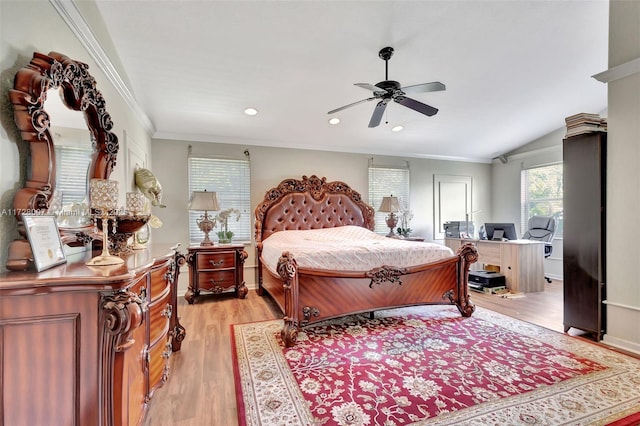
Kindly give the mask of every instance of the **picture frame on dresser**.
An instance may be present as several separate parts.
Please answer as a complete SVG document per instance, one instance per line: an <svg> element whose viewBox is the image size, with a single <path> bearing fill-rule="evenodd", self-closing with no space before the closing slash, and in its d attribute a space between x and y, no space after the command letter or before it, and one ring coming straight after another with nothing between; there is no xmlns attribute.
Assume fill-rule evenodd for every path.
<svg viewBox="0 0 640 426"><path fill-rule="evenodd" d="M32 252L35 269L39 272L66 262L66 258L59 232L55 216L51 215L29 215L23 214L22 219L25 226L25 230Z"/></svg>

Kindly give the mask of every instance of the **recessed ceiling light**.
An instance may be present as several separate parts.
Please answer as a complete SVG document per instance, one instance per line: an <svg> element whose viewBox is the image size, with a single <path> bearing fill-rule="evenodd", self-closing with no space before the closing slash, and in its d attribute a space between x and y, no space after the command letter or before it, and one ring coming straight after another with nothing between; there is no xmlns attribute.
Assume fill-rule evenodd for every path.
<svg viewBox="0 0 640 426"><path fill-rule="evenodd" d="M405 128L401 125L396 125L398 126L394 126L391 130L393 132L399 132L403 130Z"/></svg>
<svg viewBox="0 0 640 426"><path fill-rule="evenodd" d="M328 120L329 124L335 125L340 123L340 119L336 117L332 117L329 121Z"/></svg>
<svg viewBox="0 0 640 426"><path fill-rule="evenodd" d="M250 107L248 109L247 107L244 111L245 114L250 116L254 116L258 114L258 110L254 108Z"/></svg>

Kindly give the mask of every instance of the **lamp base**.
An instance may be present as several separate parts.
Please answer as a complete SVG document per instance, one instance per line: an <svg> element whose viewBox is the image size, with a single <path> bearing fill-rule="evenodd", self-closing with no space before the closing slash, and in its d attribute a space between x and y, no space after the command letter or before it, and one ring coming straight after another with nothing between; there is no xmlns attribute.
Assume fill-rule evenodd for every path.
<svg viewBox="0 0 640 426"><path fill-rule="evenodd" d="M210 220L206 210L204 216L204 217L196 221L200 230L204 233L205 236L203 240L200 245L203 246L211 246L215 244L209 239L209 234L213 229L215 225L215 221Z"/></svg>
<svg viewBox="0 0 640 426"><path fill-rule="evenodd" d="M385 218L387 226L390 228L390 232L385 236L390 237L394 237L397 235L393 232L397 224L398 220L397 216L392 212Z"/></svg>
<svg viewBox="0 0 640 426"><path fill-rule="evenodd" d="M123 264L124 260L120 257L107 254L106 256L105 254L94 257L85 264L91 266L105 266Z"/></svg>

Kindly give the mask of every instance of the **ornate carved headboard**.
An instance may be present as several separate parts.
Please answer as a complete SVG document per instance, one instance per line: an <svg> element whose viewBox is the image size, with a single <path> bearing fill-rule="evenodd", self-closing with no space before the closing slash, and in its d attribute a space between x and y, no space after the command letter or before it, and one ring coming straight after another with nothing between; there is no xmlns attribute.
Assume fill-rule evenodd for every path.
<svg viewBox="0 0 640 426"><path fill-rule="evenodd" d="M256 243L260 243L274 233L283 230L300 230L315 229L351 225L361 226L373 230L374 226L374 209L362 201L360 194L352 189L346 183L338 181L326 182L326 177L320 178L315 175L309 177L303 175L302 180L292 179L285 179L278 186L267 191L263 202L258 205L255 210L255 231Z"/></svg>

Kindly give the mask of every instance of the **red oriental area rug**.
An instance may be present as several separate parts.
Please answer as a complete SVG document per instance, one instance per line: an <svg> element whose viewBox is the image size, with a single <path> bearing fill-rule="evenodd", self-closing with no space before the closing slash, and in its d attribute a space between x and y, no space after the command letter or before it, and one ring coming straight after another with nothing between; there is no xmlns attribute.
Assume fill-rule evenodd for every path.
<svg viewBox="0 0 640 426"><path fill-rule="evenodd" d="M375 320L364 316L352 316L322 323L302 331L294 348L284 348L279 335L282 323L278 320L232 326L238 415L241 425L579 425L604 425L631 419L640 412L640 360L620 354L597 345L526 323L481 308L470 318L462 318L453 307L426 306L377 312Z"/></svg>

